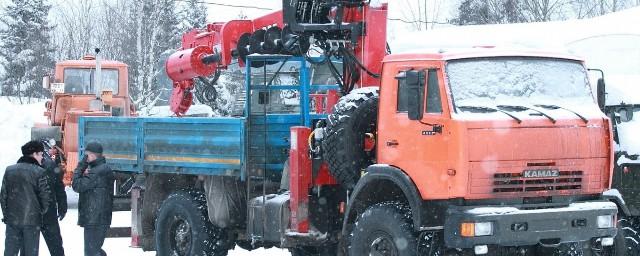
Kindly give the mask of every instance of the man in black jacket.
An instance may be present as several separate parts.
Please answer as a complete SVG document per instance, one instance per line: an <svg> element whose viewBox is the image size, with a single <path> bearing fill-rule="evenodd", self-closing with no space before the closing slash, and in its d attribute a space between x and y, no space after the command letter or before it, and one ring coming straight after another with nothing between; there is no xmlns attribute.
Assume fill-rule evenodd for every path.
<svg viewBox="0 0 640 256"><path fill-rule="evenodd" d="M23 156L19 159L17 164L7 167L4 175L0 192L0 203L4 217L3 221L6 225L5 251L4 256L17 256L20 251L25 256L37 256L39 247L40 228L42 224L42 217L49 207L50 193L48 181L47 177L41 167L41 163L44 149L41 143L37 141L30 141L21 147Z"/></svg>
<svg viewBox="0 0 640 256"><path fill-rule="evenodd" d="M101 144L94 142L87 144L84 151L85 155L78 165L74 172L72 186L75 191L79 193L79 201L78 206L79 214L78 225L84 227L84 248L85 256L103 256L107 254L101 249L108 230L111 223L112 213L112 189L114 178L112 170L106 164L105 158L102 155L103 150Z"/></svg>
<svg viewBox="0 0 640 256"><path fill-rule="evenodd" d="M60 168L60 159L56 152L56 148L51 148L44 155L42 162L46 174L50 183L52 192L49 207L43 218L42 233L48 247L51 256L64 256L63 242L60 231L59 220L61 220L65 217L67 210L67 198L63 181L63 173Z"/></svg>

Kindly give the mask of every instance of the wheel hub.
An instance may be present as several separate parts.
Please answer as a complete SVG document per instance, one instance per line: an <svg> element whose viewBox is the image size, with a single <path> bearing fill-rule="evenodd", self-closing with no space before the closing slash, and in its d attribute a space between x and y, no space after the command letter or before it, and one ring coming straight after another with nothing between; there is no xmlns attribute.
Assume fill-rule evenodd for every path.
<svg viewBox="0 0 640 256"><path fill-rule="evenodd" d="M184 220L180 219L176 219L176 220L172 226L171 233L171 243L172 255L179 256L188 256L191 244L191 228L188 222Z"/></svg>
<svg viewBox="0 0 640 256"><path fill-rule="evenodd" d="M389 235L385 234L379 234L375 236L370 245L369 256L398 256L397 249L393 240Z"/></svg>

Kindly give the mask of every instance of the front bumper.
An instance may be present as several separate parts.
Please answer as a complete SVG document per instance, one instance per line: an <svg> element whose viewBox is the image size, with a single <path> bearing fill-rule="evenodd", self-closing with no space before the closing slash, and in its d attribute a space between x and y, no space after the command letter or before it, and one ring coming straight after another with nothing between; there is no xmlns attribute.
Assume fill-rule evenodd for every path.
<svg viewBox="0 0 640 256"><path fill-rule="evenodd" d="M611 202L598 201L592 202L573 203L565 207L541 209L524 210L513 207L485 207L451 206L447 211L444 229L446 246L450 248L472 248L477 245L519 246L580 241L584 241L600 237L615 237L617 230L615 226L611 228L597 228L597 215L617 215L617 206ZM489 222L493 223L493 234L488 236L466 237L461 236L461 223L471 223Z"/></svg>

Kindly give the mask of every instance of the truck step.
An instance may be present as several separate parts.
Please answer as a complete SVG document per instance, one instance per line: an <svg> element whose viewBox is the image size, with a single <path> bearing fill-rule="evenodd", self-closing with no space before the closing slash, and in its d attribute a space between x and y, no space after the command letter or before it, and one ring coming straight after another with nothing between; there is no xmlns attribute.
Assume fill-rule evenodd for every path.
<svg viewBox="0 0 640 256"><path fill-rule="evenodd" d="M131 227L110 227L107 233L107 238L117 238L130 237L131 235Z"/></svg>
<svg viewBox="0 0 640 256"><path fill-rule="evenodd" d="M114 197L113 200L113 212L126 211L131 211L131 202L130 198L126 198Z"/></svg>

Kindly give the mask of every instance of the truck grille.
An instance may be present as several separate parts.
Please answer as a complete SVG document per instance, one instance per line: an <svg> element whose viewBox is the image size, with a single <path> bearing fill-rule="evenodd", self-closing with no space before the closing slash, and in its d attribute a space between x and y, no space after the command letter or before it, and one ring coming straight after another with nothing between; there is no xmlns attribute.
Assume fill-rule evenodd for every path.
<svg viewBox="0 0 640 256"><path fill-rule="evenodd" d="M560 171L559 176L555 177L527 178L523 177L522 173L500 173L494 174L493 189L494 193L532 192L541 191L565 191L578 190L582 189L583 171Z"/></svg>

